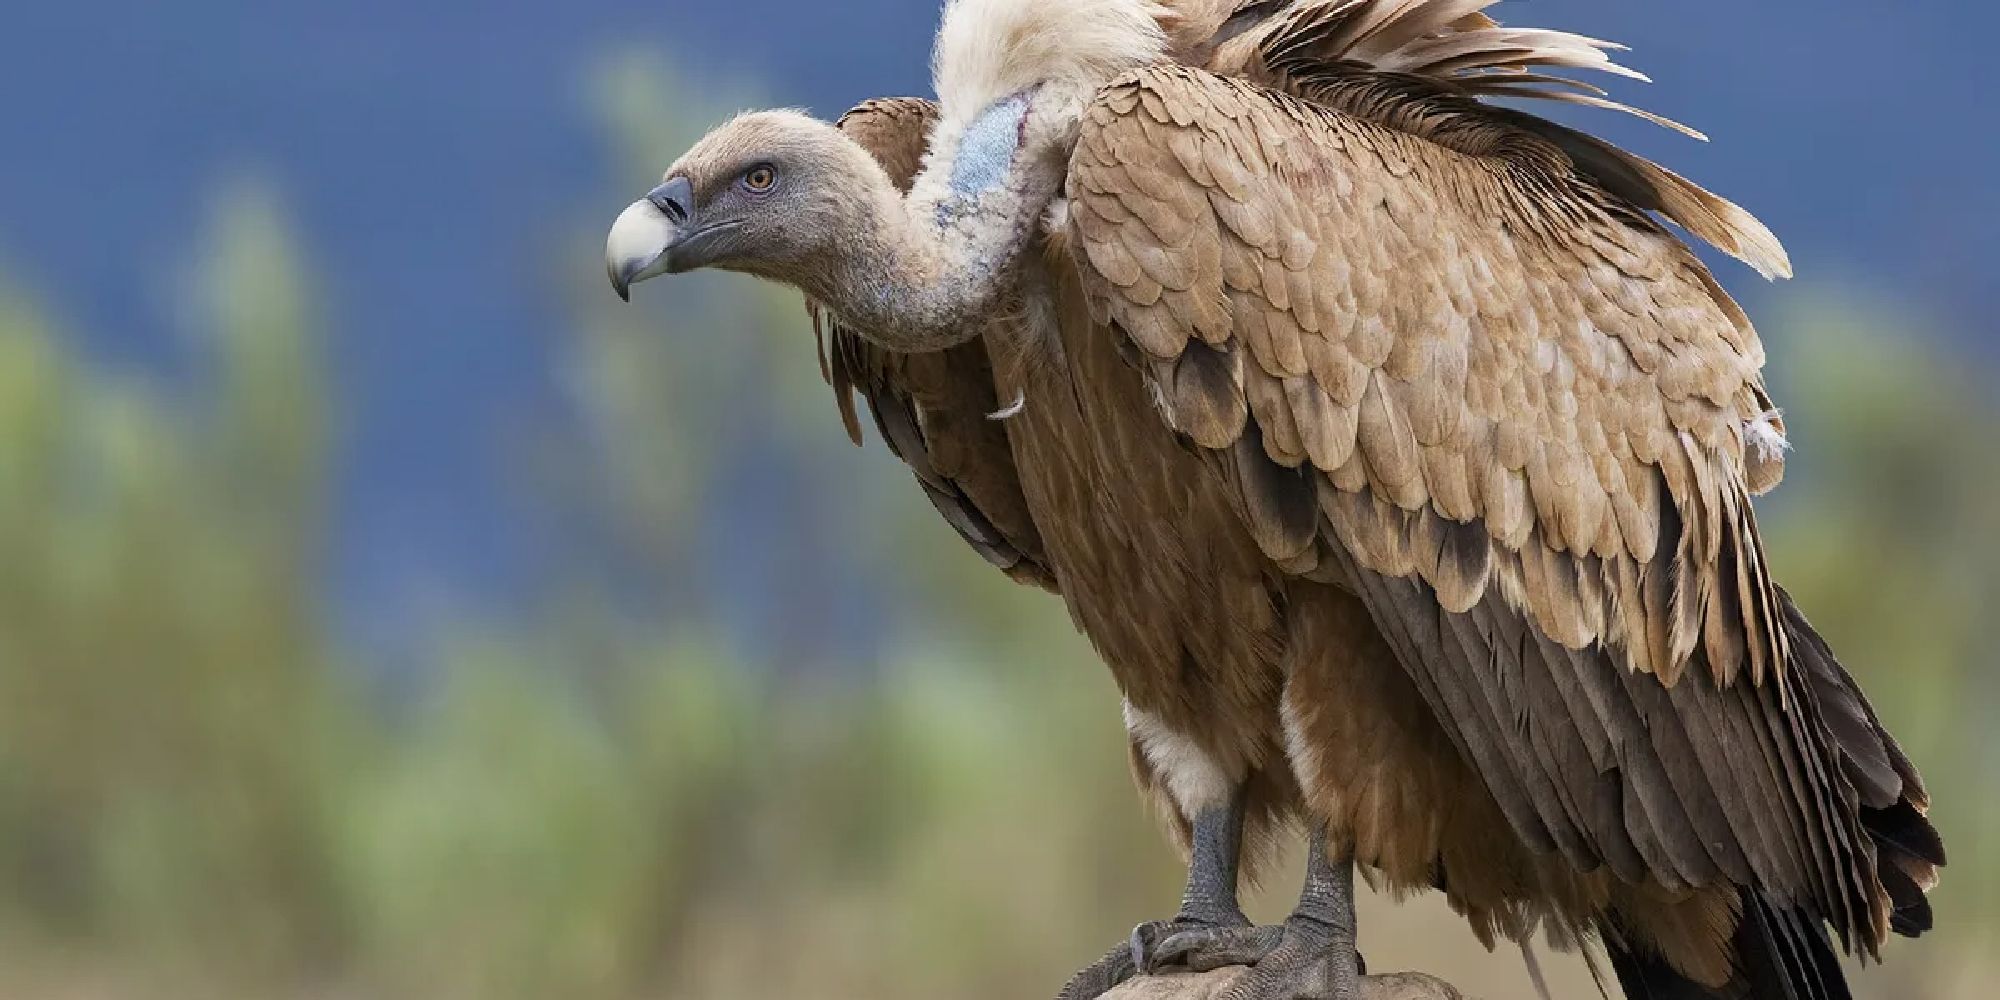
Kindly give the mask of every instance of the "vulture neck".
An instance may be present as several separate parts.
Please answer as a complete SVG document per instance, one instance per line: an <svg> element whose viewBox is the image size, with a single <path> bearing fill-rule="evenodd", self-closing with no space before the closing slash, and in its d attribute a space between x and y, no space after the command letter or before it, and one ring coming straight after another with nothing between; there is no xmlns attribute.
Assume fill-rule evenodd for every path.
<svg viewBox="0 0 2000 1000"><path fill-rule="evenodd" d="M921 353L954 347L981 335L990 317L1013 307L1009 291L1014 268L1041 217L1062 188L1068 129L1030 112L1040 110L1034 90L997 100L966 120L943 120L932 138L930 153L906 196L877 168L866 176L867 201L857 220L858 231L821 289L807 288L839 317L884 348L901 353Z"/></svg>

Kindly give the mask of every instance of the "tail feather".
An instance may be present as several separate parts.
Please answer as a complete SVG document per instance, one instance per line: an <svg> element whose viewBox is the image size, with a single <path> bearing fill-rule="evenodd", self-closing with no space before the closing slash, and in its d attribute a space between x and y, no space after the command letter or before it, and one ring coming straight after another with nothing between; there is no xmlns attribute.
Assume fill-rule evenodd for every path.
<svg viewBox="0 0 2000 1000"><path fill-rule="evenodd" d="M1891 929L1904 936L1915 937L1931 929L1933 918L1932 910L1923 890L1912 876L1895 863L1880 866L1879 873L1883 887L1891 898Z"/></svg>
<svg viewBox="0 0 2000 1000"><path fill-rule="evenodd" d="M1881 723L1852 678L1783 589L1779 589L1796 669L1800 670L1841 755L1843 771L1863 794L1858 818L1874 849L1877 877L1890 902L1889 927L1898 934L1915 937L1932 927L1932 910L1924 894L1937 883L1937 869L1945 864L1945 850L1941 836L1926 815L1929 799L1913 765Z"/></svg>
<svg viewBox="0 0 2000 1000"><path fill-rule="evenodd" d="M1782 988L1785 992L1753 993L1754 996L1792 997L1798 1000L1852 1000L1841 966L1821 920L1810 913L1794 909L1780 909L1760 894L1745 892L1745 918L1739 926L1737 937L1739 956L1761 943L1777 957L1780 975L1769 987Z"/></svg>
<svg viewBox="0 0 2000 1000"><path fill-rule="evenodd" d="M1782 907L1754 890L1742 889L1742 917L1732 940L1737 964L1735 975L1723 986L1709 987L1685 977L1661 957L1632 946L1616 928L1605 928L1602 937L1610 962L1627 1000L1852 1000L1843 970L1821 919L1805 911Z"/></svg>
<svg viewBox="0 0 2000 1000"><path fill-rule="evenodd" d="M1932 928L1933 913L1926 896L1946 858L1942 839L1926 814L1930 801L1913 765L1884 727L1849 674L1785 592L1779 591L1795 671L1839 757L1840 771L1858 792L1858 818L1870 844L1875 878L1889 905L1889 928L1912 938ZM1695 983L1609 925L1601 935L1621 986L1631 1000L1852 1000L1822 915L1789 905L1753 887L1742 887L1740 919L1732 941L1736 965L1735 977L1719 988Z"/></svg>

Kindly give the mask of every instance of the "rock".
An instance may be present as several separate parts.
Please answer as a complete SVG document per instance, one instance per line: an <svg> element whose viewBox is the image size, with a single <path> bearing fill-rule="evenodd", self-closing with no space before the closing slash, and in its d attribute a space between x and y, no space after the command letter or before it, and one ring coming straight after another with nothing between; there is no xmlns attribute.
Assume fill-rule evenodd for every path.
<svg viewBox="0 0 2000 1000"><path fill-rule="evenodd" d="M1139 978L1128 982L1102 996L1099 1000L1215 1000L1247 970L1237 967L1205 973L1174 974ZM1362 997L1366 1000L1465 1000L1465 996L1448 984L1431 976L1408 972L1366 976L1362 982Z"/></svg>

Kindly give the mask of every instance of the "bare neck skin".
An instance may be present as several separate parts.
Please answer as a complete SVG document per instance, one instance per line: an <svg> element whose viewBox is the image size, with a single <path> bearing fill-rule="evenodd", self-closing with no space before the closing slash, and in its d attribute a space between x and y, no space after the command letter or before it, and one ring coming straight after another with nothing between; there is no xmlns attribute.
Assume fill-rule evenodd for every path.
<svg viewBox="0 0 2000 1000"><path fill-rule="evenodd" d="M1061 192L1068 158L1090 99L1118 73L1163 59L1169 42L1162 26L1174 14L1154 0L950 0L945 10L933 59L942 118L930 140L926 160L907 197L899 197L879 167L869 171L859 211L836 225L852 229L852 244L832 247L833 267L793 282L882 347L908 353L945 349L978 337L992 316L1012 310L1009 292L1019 261L1045 211Z"/></svg>
<svg viewBox="0 0 2000 1000"><path fill-rule="evenodd" d="M1010 277L1042 214L1061 189L1064 173L1061 141L1040 118L1033 91L998 100L967 122L941 126L923 170L907 196L898 192L880 170L867 172L859 211L850 216L851 230L836 249L832 266L818 274L798 276L800 285L836 315L883 347L908 354L954 347L979 335L986 319L1009 308Z"/></svg>
<svg viewBox="0 0 2000 1000"><path fill-rule="evenodd" d="M863 145L832 127L791 111L748 114L713 132L672 168L663 184L621 213L606 239L606 274L622 296L634 281L708 266L742 271L798 287L876 345L905 354L943 350L980 336L990 320L1019 306L1011 292L1020 260L1046 210L1061 193L1067 158L1097 91L1120 73L1167 58L1167 38L1161 26L1173 13L1153 0L948 0L933 59L940 111L922 169L905 197Z"/></svg>

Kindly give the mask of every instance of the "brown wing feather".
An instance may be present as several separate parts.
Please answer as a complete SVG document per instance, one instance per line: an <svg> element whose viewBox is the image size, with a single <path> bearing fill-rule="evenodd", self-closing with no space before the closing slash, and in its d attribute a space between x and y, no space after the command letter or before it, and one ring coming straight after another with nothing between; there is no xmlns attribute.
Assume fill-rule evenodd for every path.
<svg viewBox="0 0 2000 1000"><path fill-rule="evenodd" d="M1526 133L1489 144L1495 152L1477 157L1236 81L1176 67L1149 70L1108 91L1092 111L1073 161L1070 189L1074 236L1113 317L1141 349L1177 429L1211 449L1232 446L1253 416L1270 460L1323 473L1320 506L1333 535L1372 571L1421 575L1455 611L1468 609L1496 584L1548 634L1575 649L1606 639L1630 645L1633 666L1674 681L1700 648L1720 683L1785 659L1747 501L1745 427L1766 412L1756 334L1683 245L1659 230L1632 227L1606 192L1551 168L1562 154ZM1647 606L1646 586L1664 585L1668 628L1655 641L1624 643L1629 627L1659 624L1626 611ZM1294 562L1312 538L1268 530L1272 558ZM1483 557L1442 526L1477 522L1492 543Z"/></svg>
<svg viewBox="0 0 2000 1000"><path fill-rule="evenodd" d="M1792 270L1784 248L1768 229L1746 211L1640 156L1533 116L1484 104L1488 98L1574 103L1628 113L1700 139L1700 132L1638 108L1608 100L1602 87L1556 74L1566 70L1595 71L1633 79L1646 79L1610 58L1622 46L1561 31L1504 27L1483 13L1499 0L1262 0L1239 4L1233 16L1221 22L1192 64L1314 99L1373 120L1397 117L1396 127L1450 144L1467 118L1501 120L1562 147L1578 170L1640 209L1656 212L1769 276L1789 276Z"/></svg>
<svg viewBox="0 0 2000 1000"><path fill-rule="evenodd" d="M809 302L816 329L823 333L822 368L834 391L848 435L859 445L861 431L852 400L856 390L865 399L887 447L909 465L936 509L982 556L1020 582L1056 588L1043 556L1041 540L1027 508L1004 425L986 418L998 408L990 360L983 339L975 338L958 348L920 355L895 354L876 346ZM869 100L846 113L837 125L874 155L898 186L906 188L918 171L938 109L931 101L912 98Z"/></svg>
<svg viewBox="0 0 2000 1000"><path fill-rule="evenodd" d="M1850 689L1840 689L1844 738L1821 718L1836 670L1797 665L1792 646L1815 641L1768 577L1748 498L1754 471L1745 430L1768 411L1756 333L1686 248L1580 170L1559 143L1483 118L1485 133L1448 145L1195 69L1159 66L1110 86L1088 113L1070 171L1071 237L1096 309L1132 338L1173 428L1211 450L1266 554L1285 569L1354 588L1522 838L1587 870L1602 864L1673 887L1735 882L1814 909L1859 947L1873 949L1889 920L1870 836L1889 816L1866 823L1859 810L1914 807L1922 795ZM1300 530L1300 489L1317 493L1316 531Z"/></svg>

